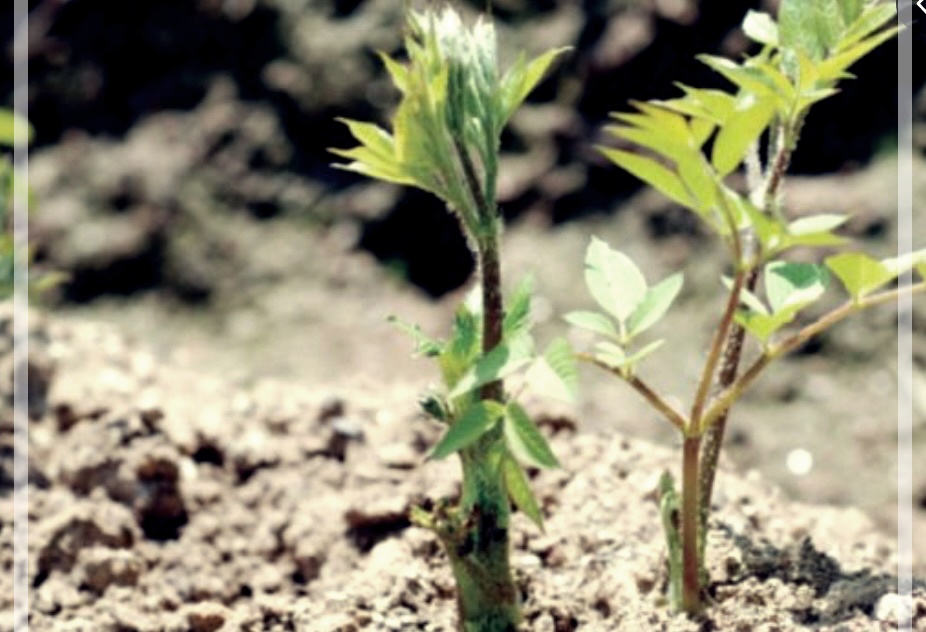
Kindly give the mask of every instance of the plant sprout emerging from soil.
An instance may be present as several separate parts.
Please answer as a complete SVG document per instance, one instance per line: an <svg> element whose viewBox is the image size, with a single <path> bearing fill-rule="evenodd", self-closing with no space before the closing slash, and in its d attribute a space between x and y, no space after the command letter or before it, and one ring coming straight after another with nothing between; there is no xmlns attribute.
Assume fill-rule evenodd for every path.
<svg viewBox="0 0 926 632"><path fill-rule="evenodd" d="M849 218L834 213L790 218L781 201L782 183L809 107L837 93L836 86L853 63L896 34L896 28L881 28L896 15L893 5L846 0L782 0L777 22L768 14L749 11L742 26L747 36L761 46L761 51L739 63L705 54L699 59L735 85L733 92L681 86L682 97L633 104L637 112L614 114L617 124L608 129L616 137L641 147L643 153L601 147L607 158L691 211L724 242L732 262L732 278L723 278L727 291L725 306L713 336L689 413L676 409L638 375L637 364L663 341L637 346L637 338L664 315L682 287L682 276L674 275L650 287L634 262L595 238L587 251L585 274L588 289L604 312L573 312L565 317L571 324L594 331L605 339L580 357L625 380L678 429L683 438L681 499L667 473L661 480L661 506L668 547L669 597L674 608L693 615L702 610L705 581L705 533L720 448L730 408L771 363L847 317L872 306L894 302L900 293L926 290L926 249L882 261L844 247L847 240L833 232ZM824 295L831 274L837 278L848 295L847 302L814 319L795 322L798 315ZM748 191L742 193L726 184L726 177L744 164ZM739 372L747 332L757 342L758 352ZM914 269L922 279L914 284L894 288L894 280ZM808 263L807 250L826 249L822 263ZM784 255L797 247L805 251L799 262L786 259Z"/></svg>
<svg viewBox="0 0 926 632"><path fill-rule="evenodd" d="M481 20L467 26L450 7L439 11L409 12L406 45L409 61L403 65L385 55L381 56L401 96L390 133L373 124L344 120L360 145L352 149L331 151L354 161L342 167L390 182L419 187L440 197L458 219L479 266L480 290L457 309L450 338L445 341L428 338L415 326L398 323L416 339L418 353L437 359L446 391L426 397L421 404L427 414L446 426L446 432L430 455L437 460L457 453L463 466L462 494L458 501L440 500L429 510L417 507L411 515L414 522L435 531L447 554L457 583L460 626L465 631L488 632L514 630L521 619L519 597L509 562L510 501L542 529L542 517L521 463L545 468L558 465L555 456L522 407L504 392L503 378L526 368L525 381L567 396L578 381L572 353L564 340L556 340L539 356L530 334L530 285L522 282L506 310L503 303L499 246L502 221L495 202L500 139L505 124L562 50L552 50L529 62L523 56L503 75L498 72L495 31L489 22Z"/></svg>

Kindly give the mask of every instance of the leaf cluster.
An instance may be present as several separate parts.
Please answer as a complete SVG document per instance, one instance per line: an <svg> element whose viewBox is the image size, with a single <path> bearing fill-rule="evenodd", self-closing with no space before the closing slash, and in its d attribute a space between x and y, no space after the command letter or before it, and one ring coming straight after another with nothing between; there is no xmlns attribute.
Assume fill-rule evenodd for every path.
<svg viewBox="0 0 926 632"><path fill-rule="evenodd" d="M421 402L422 408L429 416L447 426L445 434L432 450L429 458L440 459L474 448L482 438L501 430L503 449L481 457L494 459L487 466L496 470L505 483L512 502L540 527L542 520L538 505L530 490L523 467L551 468L558 466L558 462L546 440L522 406L513 397L501 402L481 400L479 390L482 386L519 373L523 375L525 387L554 398L572 400L577 389L578 375L572 350L563 338L554 340L542 352L538 351L530 331L531 283L527 279L520 284L511 298L504 318L502 342L486 354L481 351L481 307L472 295L457 308L450 337L445 340L428 337L418 327L392 319L397 325L413 337L418 353L436 359L444 382L442 392L429 394Z"/></svg>
<svg viewBox="0 0 926 632"><path fill-rule="evenodd" d="M630 346L637 336L656 324L665 314L677 296L683 284L682 274L675 274L650 287L638 267L624 254L611 248L599 239L593 238L587 252L585 263L585 281L591 294L604 312L577 311L566 314L565 319L573 325L602 335L606 340L597 343L594 358L626 375L632 374L638 362L661 346L664 340L654 341L635 351L630 351Z"/></svg>
<svg viewBox="0 0 926 632"><path fill-rule="evenodd" d="M373 124L343 119L360 146L348 150L332 149L334 153L353 161L340 167L376 178L429 191L444 200L460 218L469 235L477 235L485 229L480 207L494 204L500 137L504 126L563 49L551 50L528 62L523 55L503 75L498 70L496 34L491 23L480 19L468 28L452 8L446 7L441 11L409 12L409 32L405 45L409 59L405 65L384 54L380 55L395 85L401 93L401 100L393 118L393 133ZM475 191L481 191L483 199L476 199Z"/></svg>

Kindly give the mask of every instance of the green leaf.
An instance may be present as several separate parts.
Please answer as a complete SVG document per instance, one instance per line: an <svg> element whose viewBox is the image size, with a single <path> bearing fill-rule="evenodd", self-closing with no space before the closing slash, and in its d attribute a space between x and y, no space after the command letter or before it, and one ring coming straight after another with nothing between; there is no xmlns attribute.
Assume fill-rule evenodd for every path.
<svg viewBox="0 0 926 632"><path fill-rule="evenodd" d="M801 50L813 59L819 60L826 54L827 44L832 44L829 23L819 0L781 0L778 17L781 47Z"/></svg>
<svg viewBox="0 0 926 632"><path fill-rule="evenodd" d="M766 256L770 256L783 248L784 241L787 235L787 229L778 218L763 211L746 199L741 199L741 207L746 215L753 230L761 245Z"/></svg>
<svg viewBox="0 0 926 632"><path fill-rule="evenodd" d="M464 302L455 311L451 337L439 359L441 369L445 384L450 385L456 384L464 373L470 368L480 352L481 332L480 314Z"/></svg>
<svg viewBox="0 0 926 632"><path fill-rule="evenodd" d="M824 267L816 264L778 261L767 264L764 271L765 289L773 315L787 309L796 307L800 309L822 296L826 289L828 281L828 274Z"/></svg>
<svg viewBox="0 0 926 632"><path fill-rule="evenodd" d="M853 252L835 255L825 259L825 264L840 280L853 300L857 301L868 294L891 281L895 276L887 265L863 253Z"/></svg>
<svg viewBox="0 0 926 632"><path fill-rule="evenodd" d="M439 460L467 447L475 442L505 416L505 408L497 402L491 401L481 401L470 406L459 419L452 423L442 439L433 449L429 458Z"/></svg>
<svg viewBox="0 0 926 632"><path fill-rule="evenodd" d="M603 240L593 237L587 252L586 259L585 278L589 291L602 308L610 313L622 324L633 313L646 294L647 284L641 272L627 256L611 248Z"/></svg>
<svg viewBox="0 0 926 632"><path fill-rule="evenodd" d="M631 370L645 357L649 355L663 345L665 341L661 339L649 343L639 350L629 355L620 347L611 343L605 342L601 342L596 345L597 351L595 355L596 359L614 369Z"/></svg>
<svg viewBox="0 0 926 632"><path fill-rule="evenodd" d="M743 30L747 37L754 41L765 45L777 47L779 42L778 26L769 14L750 10L747 13L742 25Z"/></svg>
<svg viewBox="0 0 926 632"><path fill-rule="evenodd" d="M889 21L895 21L896 12L894 7L887 3L870 5L852 22L844 33L837 45L836 52L843 52L852 46L873 33L879 28Z"/></svg>
<svg viewBox="0 0 926 632"><path fill-rule="evenodd" d="M811 234L829 232L842 225L850 218L846 215L840 214L819 214L801 218L789 223L788 230L791 235L800 236Z"/></svg>
<svg viewBox="0 0 926 632"><path fill-rule="evenodd" d="M503 323L504 338L512 338L527 331L531 324L530 320L531 300L533 285L532 279L528 276L521 281L508 303L508 307L505 313Z"/></svg>
<svg viewBox="0 0 926 632"><path fill-rule="evenodd" d="M882 262L895 278L916 267L926 264L926 249L920 249L895 258L889 258L882 261Z"/></svg>
<svg viewBox="0 0 926 632"><path fill-rule="evenodd" d="M892 28L865 39L837 54L826 59L820 63L818 70L821 80L828 81L835 81L843 77L846 70L856 62L884 42L892 38L898 33L899 29Z"/></svg>
<svg viewBox="0 0 926 632"><path fill-rule="evenodd" d="M515 402L509 402L505 410L504 427L504 433L507 445L512 454L520 461L539 468L558 468L559 464L546 439L540 432L523 408Z"/></svg>
<svg viewBox="0 0 926 632"><path fill-rule="evenodd" d="M502 472L509 497L516 507L522 512L543 531L543 517L538 503L531 490L527 479L520 465L509 456L505 456L502 462Z"/></svg>
<svg viewBox="0 0 926 632"><path fill-rule="evenodd" d="M570 402L574 401L578 388L578 372L573 351L564 337L553 340L541 356L530 367L525 377L525 381L538 393L561 401Z"/></svg>
<svg viewBox="0 0 926 632"><path fill-rule="evenodd" d="M569 49L568 47L549 50L525 65L523 56L505 74L501 82L501 91L502 123L508 120L544 76L552 63L556 58Z"/></svg>
<svg viewBox="0 0 926 632"><path fill-rule="evenodd" d="M698 60L707 65L737 86L748 93L752 93L757 96L772 99L776 105L786 105L786 95L779 94L779 90L774 79L757 67L753 66L742 66L722 57L702 54L697 56Z"/></svg>
<svg viewBox="0 0 926 632"><path fill-rule="evenodd" d="M713 146L712 163L721 177L728 175L741 164L750 146L756 142L771 122L776 110L775 103L768 99L764 99L748 93L742 93L738 99L735 109L720 130Z"/></svg>
<svg viewBox="0 0 926 632"><path fill-rule="evenodd" d="M793 320L800 308L795 306L772 314L764 314L748 311L738 311L735 317L736 322L757 339L764 347L773 334Z"/></svg>
<svg viewBox="0 0 926 632"><path fill-rule="evenodd" d="M0 145L4 146L13 147L16 137L16 128L24 128L26 144L30 144L34 136L34 129L27 119L12 110L4 108L0 108Z"/></svg>
<svg viewBox="0 0 926 632"><path fill-rule="evenodd" d="M610 342L600 342L596 344L595 359L613 368L621 368L626 362L626 354L620 346Z"/></svg>
<svg viewBox="0 0 926 632"><path fill-rule="evenodd" d="M443 349L443 342L439 340L432 338L423 333L418 325L406 322L391 314L386 320L410 336L416 343L415 353L428 357L433 357L439 355Z"/></svg>
<svg viewBox="0 0 926 632"><path fill-rule="evenodd" d="M524 334L509 341L504 341L498 345L487 354L479 358L476 362L460 379L454 386L450 393L451 398L459 397L472 390L494 381L504 378L529 363L534 352L533 341L529 335Z"/></svg>
<svg viewBox="0 0 926 632"><path fill-rule="evenodd" d="M630 317L627 324L628 330L627 335L629 339L646 330L655 324L662 318L677 296L683 284L683 277L681 273L670 276L648 290L645 297Z"/></svg>
<svg viewBox="0 0 926 632"><path fill-rule="evenodd" d="M622 150L600 146L596 148L606 157L618 166L651 186L670 199L684 206L691 206L693 202L681 180L670 170L658 162L650 158Z"/></svg>
<svg viewBox="0 0 926 632"><path fill-rule="evenodd" d="M380 52L379 56L390 75L396 88L402 93L406 93L408 89L408 69L403 65L395 61L387 54Z"/></svg>
<svg viewBox="0 0 926 632"><path fill-rule="evenodd" d="M618 333L611 319L601 313L588 311L574 311L565 315L564 319L571 324L577 327L592 331L615 339L618 337Z"/></svg>

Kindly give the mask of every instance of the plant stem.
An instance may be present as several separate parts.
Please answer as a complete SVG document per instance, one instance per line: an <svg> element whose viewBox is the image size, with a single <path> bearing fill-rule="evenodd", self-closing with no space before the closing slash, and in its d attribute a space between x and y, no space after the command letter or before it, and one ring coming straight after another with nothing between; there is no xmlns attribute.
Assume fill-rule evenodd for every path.
<svg viewBox="0 0 926 632"><path fill-rule="evenodd" d="M702 534L706 533L708 519L720 453L724 437L728 414L728 410L713 424L708 426L701 417L698 422L704 434L701 465L701 500L700 513ZM745 330L739 325L734 323L728 334L718 375L717 384L721 390L728 387L736 380L745 337ZM759 269L753 268L746 276L744 287L748 292L753 292L757 283Z"/></svg>
<svg viewBox="0 0 926 632"><path fill-rule="evenodd" d="M480 265L482 281L483 327L482 349L485 355L492 350L501 342L503 333L502 328L504 317L504 309L501 288L501 273L497 235L490 238L484 238L480 247ZM481 399L502 402L503 398L503 385L501 379L482 386Z"/></svg>
<svg viewBox="0 0 926 632"><path fill-rule="evenodd" d="M703 420L705 426L710 428L719 423L732 405L756 380L767 366L774 360L796 349L825 330L859 311L875 306L896 301L899 296L906 292L913 294L926 291L926 280L915 284L878 293L854 302L850 301L837 308L778 343L772 346L761 356L755 360L739 378L718 394L705 413Z"/></svg>
<svg viewBox="0 0 926 632"><path fill-rule="evenodd" d="M707 360L703 369L697 393L692 408L691 419L695 432L701 433L700 420L714 381L717 365L721 358L722 352L729 351L730 347L729 340L735 337L737 329L741 329L734 322L735 311L739 304L741 293L748 276L743 270L738 270L735 276L721 320L715 332ZM728 359L724 353L724 367Z"/></svg>
<svg viewBox="0 0 926 632"><path fill-rule="evenodd" d="M688 418L676 410L637 375L627 375L618 369L603 362L590 354L577 352L576 357L583 361L589 362L624 380L648 401L655 409L663 414L667 420L684 433L689 424Z"/></svg>
<svg viewBox="0 0 926 632"><path fill-rule="evenodd" d="M507 489L499 473L498 464L505 450L502 428L497 427L460 452L463 469L463 486L457 527L441 536L452 566L458 589L459 626L463 632L514 632L521 620L519 592L513 578L510 563L510 509ZM504 316L499 243L500 224L494 199L487 198L470 155L461 139L454 137L454 146L475 211L469 215L475 218L474 225L466 226L476 250L482 297L482 352L487 355L502 341ZM503 380L496 380L484 385L479 392L481 401L505 402Z"/></svg>
<svg viewBox="0 0 926 632"><path fill-rule="evenodd" d="M682 587L682 609L689 615L697 615L701 610L701 573L699 500L699 462L701 437L691 436L684 439L683 454L682 489L682 570L683 574Z"/></svg>

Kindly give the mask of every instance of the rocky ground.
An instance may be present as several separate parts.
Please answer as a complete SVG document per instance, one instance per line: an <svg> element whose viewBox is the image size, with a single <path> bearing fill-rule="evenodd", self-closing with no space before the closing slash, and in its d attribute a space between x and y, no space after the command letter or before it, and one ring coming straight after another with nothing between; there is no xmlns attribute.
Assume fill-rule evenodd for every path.
<svg viewBox="0 0 926 632"><path fill-rule="evenodd" d="M172 363L162 363L106 326L38 320L33 331L33 369L35 410L30 432L29 572L32 631L453 630L453 582L433 536L408 524L407 509L422 498L455 494L458 473L453 463L422 463L438 428L415 412L413 387L359 378L351 390L332 391L267 378L246 387ZM880 630L897 624L895 545L859 510L795 504L755 473L724 472L709 541L712 607L701 623L668 615L664 597L664 549L655 496L657 476L675 463L669 449L616 434L576 430L576 419L538 417L564 467L535 475L533 481L545 513L545 533L517 515L514 526L515 557L529 630ZM926 630L926 586L917 582L913 630ZM0 535L2 564L10 568L11 525L5 520ZM10 612L9 575L0 590L0 611ZM8 494L3 515L11 514Z"/></svg>

